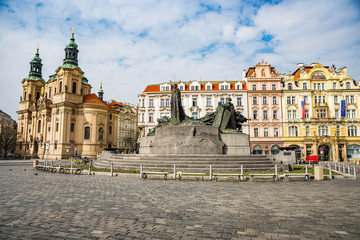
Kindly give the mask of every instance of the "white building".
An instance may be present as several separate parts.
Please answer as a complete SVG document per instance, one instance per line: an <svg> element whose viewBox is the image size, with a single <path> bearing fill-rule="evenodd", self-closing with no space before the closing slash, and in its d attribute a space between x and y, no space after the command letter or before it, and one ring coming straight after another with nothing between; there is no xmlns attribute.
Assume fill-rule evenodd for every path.
<svg viewBox="0 0 360 240"><path fill-rule="evenodd" d="M225 103L227 98L231 98L236 110L240 112L246 117L248 118L247 101L247 93L246 82L242 81L198 81L185 82L170 82L147 86L143 93L138 95L139 103L138 110L138 124L140 133L140 137L146 136L150 129L157 125L157 119L167 116L167 117L171 118L171 109L170 104L171 92L173 89L173 85L176 83L181 92L183 108L187 116L197 119L203 117L207 113L215 111L219 102ZM248 124L244 123L242 128L243 132L248 134Z"/></svg>

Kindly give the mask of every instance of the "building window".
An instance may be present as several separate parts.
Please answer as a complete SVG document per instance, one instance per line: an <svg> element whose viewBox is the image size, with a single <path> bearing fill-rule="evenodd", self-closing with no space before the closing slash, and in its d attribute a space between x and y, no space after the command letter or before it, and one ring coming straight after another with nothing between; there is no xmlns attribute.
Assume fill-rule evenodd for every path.
<svg viewBox="0 0 360 240"><path fill-rule="evenodd" d="M269 111L265 110L263 112L263 119L268 119L268 112Z"/></svg>
<svg viewBox="0 0 360 240"><path fill-rule="evenodd" d="M149 107L154 107L154 99L149 99Z"/></svg>
<svg viewBox="0 0 360 240"><path fill-rule="evenodd" d="M197 112L193 112L192 115L193 120L194 119L198 119L198 113Z"/></svg>
<svg viewBox="0 0 360 240"><path fill-rule="evenodd" d="M213 87L209 84L205 86L207 87L206 88L207 90L211 90L212 88Z"/></svg>
<svg viewBox="0 0 360 240"><path fill-rule="evenodd" d="M311 118L309 116L309 110L305 110L305 118L307 119Z"/></svg>
<svg viewBox="0 0 360 240"><path fill-rule="evenodd" d="M165 105L165 99L161 99L160 102L160 107L164 107Z"/></svg>
<svg viewBox="0 0 360 240"><path fill-rule="evenodd" d="M73 82L72 91L72 93L76 94L76 82Z"/></svg>
<svg viewBox="0 0 360 240"><path fill-rule="evenodd" d="M85 131L84 138L85 140L89 140L90 138L90 127L85 127Z"/></svg>
<svg viewBox="0 0 360 240"><path fill-rule="evenodd" d="M350 97L348 96L345 97L345 102L348 103L350 103Z"/></svg>
<svg viewBox="0 0 360 240"><path fill-rule="evenodd" d="M108 129L109 134L111 135L112 133L112 126L109 126Z"/></svg>
<svg viewBox="0 0 360 240"><path fill-rule="evenodd" d="M337 83L335 82L333 82L333 89L337 89Z"/></svg>
<svg viewBox="0 0 360 240"><path fill-rule="evenodd" d="M253 97L253 104L256 105L257 103L257 97Z"/></svg>
<svg viewBox="0 0 360 240"><path fill-rule="evenodd" d="M277 111L278 110L273 110L273 119L277 119L278 118L277 114L278 116Z"/></svg>
<svg viewBox="0 0 360 240"><path fill-rule="evenodd" d="M57 150L57 142L55 142L54 147L55 150Z"/></svg>
<svg viewBox="0 0 360 240"><path fill-rule="evenodd" d="M308 104L309 103L308 100L308 96L304 96L304 98L303 98L305 103Z"/></svg>
<svg viewBox="0 0 360 240"><path fill-rule="evenodd" d="M242 106L242 99L243 98L239 97L237 99L237 106Z"/></svg>
<svg viewBox="0 0 360 240"><path fill-rule="evenodd" d="M165 103L166 107L170 107L170 99L166 98L168 99L165 99Z"/></svg>
<svg viewBox="0 0 360 240"><path fill-rule="evenodd" d="M321 109L320 112L320 117L323 118L327 118L327 113L326 109Z"/></svg>
<svg viewBox="0 0 360 240"><path fill-rule="evenodd" d="M264 128L264 137L269 137L269 129L268 128Z"/></svg>
<svg viewBox="0 0 360 240"><path fill-rule="evenodd" d="M256 109L253 113L253 119L258 119L258 112Z"/></svg>
<svg viewBox="0 0 360 240"><path fill-rule="evenodd" d="M40 133L41 131L41 120L39 120L38 123L38 131L36 132Z"/></svg>
<svg viewBox="0 0 360 240"><path fill-rule="evenodd" d="M338 96L334 96L334 103L336 104L340 103L338 101Z"/></svg>
<svg viewBox="0 0 360 240"><path fill-rule="evenodd" d="M24 95L24 101L26 101L26 97L27 93L25 90Z"/></svg>
<svg viewBox="0 0 360 240"><path fill-rule="evenodd" d="M358 126L352 125L348 127L348 136L357 136L357 127Z"/></svg>
<svg viewBox="0 0 360 240"><path fill-rule="evenodd" d="M59 123L56 123L56 132L58 132L59 128Z"/></svg>
<svg viewBox="0 0 360 240"><path fill-rule="evenodd" d="M277 97L275 96L273 96L273 104L277 104Z"/></svg>
<svg viewBox="0 0 360 240"><path fill-rule="evenodd" d="M264 85L266 84L262 85L262 90L266 90L266 85Z"/></svg>
<svg viewBox="0 0 360 240"><path fill-rule="evenodd" d="M337 126L336 131L337 136L341 136L341 131L340 126Z"/></svg>
<svg viewBox="0 0 360 240"><path fill-rule="evenodd" d="M263 148L261 146L257 145L253 147L253 154L262 154L263 150Z"/></svg>
<svg viewBox="0 0 360 240"><path fill-rule="evenodd" d="M276 85L274 84L272 84L272 90L276 90Z"/></svg>
<svg viewBox="0 0 360 240"><path fill-rule="evenodd" d="M288 90L293 90L293 86L292 83L288 83Z"/></svg>
<svg viewBox="0 0 360 240"><path fill-rule="evenodd" d="M287 134L291 137L297 137L298 135L298 130L297 126L290 126L288 129L288 133L290 134Z"/></svg>
<svg viewBox="0 0 360 240"><path fill-rule="evenodd" d="M221 98L220 100L221 104L225 104L225 98Z"/></svg>
<svg viewBox="0 0 360 240"><path fill-rule="evenodd" d="M191 86L191 90L199 90L199 86L198 85L194 86L195 85Z"/></svg>
<svg viewBox="0 0 360 240"><path fill-rule="evenodd" d="M328 127L326 126L319 126L318 131L318 136L326 136L330 135L328 133Z"/></svg>
<svg viewBox="0 0 360 240"><path fill-rule="evenodd" d="M271 155L275 155L279 154L280 150L279 151L279 146L275 145L271 147Z"/></svg>
<svg viewBox="0 0 360 240"><path fill-rule="evenodd" d="M252 90L255 90L253 91L257 90L256 87L256 85L252 85Z"/></svg>
<svg viewBox="0 0 360 240"><path fill-rule="evenodd" d="M153 113L149 113L149 122L154 122L154 120Z"/></svg>
<svg viewBox="0 0 360 240"><path fill-rule="evenodd" d="M74 132L75 126L74 122L73 124L72 122L71 125L70 131L73 132Z"/></svg>
<svg viewBox="0 0 360 240"><path fill-rule="evenodd" d="M98 136L98 140L103 140L103 128L99 128Z"/></svg>
<svg viewBox="0 0 360 240"><path fill-rule="evenodd" d="M279 129L278 128L274 128L274 137L279 137Z"/></svg>
<svg viewBox="0 0 360 240"><path fill-rule="evenodd" d="M63 92L62 91L62 82L60 82L59 89L59 93Z"/></svg>
<svg viewBox="0 0 360 240"><path fill-rule="evenodd" d="M211 99L212 98L206 98L206 106L212 106Z"/></svg>
<svg viewBox="0 0 360 240"><path fill-rule="evenodd" d="M352 94L350 97L350 103L355 103L354 96Z"/></svg>
<svg viewBox="0 0 360 240"><path fill-rule="evenodd" d="M339 110L337 108L335 111L335 118L339 118Z"/></svg>
<svg viewBox="0 0 360 240"><path fill-rule="evenodd" d="M267 97L265 95L263 98L263 104L267 104Z"/></svg>
<svg viewBox="0 0 360 240"><path fill-rule="evenodd" d="M346 89L351 89L351 85L350 82L347 82L346 85Z"/></svg>
<svg viewBox="0 0 360 240"><path fill-rule="evenodd" d="M184 90L184 86L180 85L182 86L179 86L179 90L182 91Z"/></svg>
<svg viewBox="0 0 360 240"><path fill-rule="evenodd" d="M197 98L192 98L192 106L197 106Z"/></svg>
<svg viewBox="0 0 360 240"><path fill-rule="evenodd" d="M307 83L303 83L303 90L307 90Z"/></svg>
<svg viewBox="0 0 360 240"><path fill-rule="evenodd" d="M254 137L259 137L259 132L258 128L254 128Z"/></svg>
<svg viewBox="0 0 360 240"><path fill-rule="evenodd" d="M306 131L306 136L309 137L310 135L310 127L308 126L307 125L305 129Z"/></svg>
<svg viewBox="0 0 360 240"><path fill-rule="evenodd" d="M296 99L295 96L290 96L292 97L287 97L287 104L295 104L296 103Z"/></svg>

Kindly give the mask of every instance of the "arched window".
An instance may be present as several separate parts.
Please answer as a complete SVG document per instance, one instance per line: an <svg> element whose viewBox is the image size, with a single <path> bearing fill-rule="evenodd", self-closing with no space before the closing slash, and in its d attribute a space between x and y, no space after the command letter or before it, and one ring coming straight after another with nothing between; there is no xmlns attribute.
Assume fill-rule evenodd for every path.
<svg viewBox="0 0 360 240"><path fill-rule="evenodd" d="M347 82L346 85L346 89L351 89L351 85L350 82Z"/></svg>
<svg viewBox="0 0 360 240"><path fill-rule="evenodd" d="M328 136L329 134L328 130L328 126L319 126L318 129L318 136Z"/></svg>
<svg viewBox="0 0 360 240"><path fill-rule="evenodd" d="M76 82L73 82L72 91L72 93L76 93Z"/></svg>
<svg viewBox="0 0 360 240"><path fill-rule="evenodd" d="M279 151L279 146L277 145L273 145L271 148L271 155L275 155L279 154L280 150Z"/></svg>
<svg viewBox="0 0 360 240"><path fill-rule="evenodd" d="M293 90L293 86L292 83L288 83L288 90Z"/></svg>
<svg viewBox="0 0 360 240"><path fill-rule="evenodd" d="M336 134L337 132L337 136L341 136L341 131L340 126L336 126L338 127L335 129L337 129Z"/></svg>
<svg viewBox="0 0 360 240"><path fill-rule="evenodd" d="M253 154L262 154L263 150L263 148L259 145L257 145L253 147Z"/></svg>
<svg viewBox="0 0 360 240"><path fill-rule="evenodd" d="M350 158L355 159L359 159L360 157L360 146L355 144L348 146L347 149L347 158L350 159Z"/></svg>
<svg viewBox="0 0 360 240"><path fill-rule="evenodd" d="M333 82L333 89L336 89L337 87L337 83L335 82Z"/></svg>
<svg viewBox="0 0 360 240"><path fill-rule="evenodd" d="M49 89L49 98L51 98L51 95L52 91L53 90Z"/></svg>
<svg viewBox="0 0 360 240"><path fill-rule="evenodd" d="M36 92L36 99L37 101L40 97L40 92Z"/></svg>
<svg viewBox="0 0 360 240"><path fill-rule="evenodd" d="M41 129L41 120L39 120L38 123L38 131L36 132L40 133Z"/></svg>
<svg viewBox="0 0 360 240"><path fill-rule="evenodd" d="M109 130L108 128L109 131L110 136L112 133L112 126L109 126Z"/></svg>
<svg viewBox="0 0 360 240"><path fill-rule="evenodd" d="M27 93L25 90L24 95L24 101L26 101L26 97Z"/></svg>
<svg viewBox="0 0 360 240"><path fill-rule="evenodd" d="M63 92L62 91L62 82L60 82L59 89L59 93Z"/></svg>
<svg viewBox="0 0 360 240"><path fill-rule="evenodd" d="M103 128L101 127L100 126L98 136L98 140L103 140Z"/></svg>
<svg viewBox="0 0 360 240"><path fill-rule="evenodd" d="M84 134L84 138L85 140L89 140L90 138L90 127L85 127Z"/></svg>
<svg viewBox="0 0 360 240"><path fill-rule="evenodd" d="M352 125L348 127L348 136L357 136L358 135L357 132L357 126L353 125Z"/></svg>
<svg viewBox="0 0 360 240"><path fill-rule="evenodd" d="M81 90L81 95L84 95L84 92L82 87Z"/></svg>
<svg viewBox="0 0 360 240"><path fill-rule="evenodd" d="M288 129L288 135L291 137L297 137L298 135L298 130L297 126L290 126Z"/></svg>
<svg viewBox="0 0 360 240"><path fill-rule="evenodd" d="M75 124L73 123L71 123L71 132L74 132L75 126Z"/></svg>

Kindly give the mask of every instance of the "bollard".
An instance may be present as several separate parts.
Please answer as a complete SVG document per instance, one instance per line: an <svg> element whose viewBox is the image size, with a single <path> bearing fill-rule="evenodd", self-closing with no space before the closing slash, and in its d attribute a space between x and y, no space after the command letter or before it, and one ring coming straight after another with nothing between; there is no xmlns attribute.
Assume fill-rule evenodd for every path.
<svg viewBox="0 0 360 240"><path fill-rule="evenodd" d="M174 164L174 178L176 181L176 164Z"/></svg>
<svg viewBox="0 0 360 240"><path fill-rule="evenodd" d="M277 180L278 176L278 169L276 164L275 166L275 180Z"/></svg>
<svg viewBox="0 0 360 240"><path fill-rule="evenodd" d="M348 164L348 174L350 174L350 164Z"/></svg>
<svg viewBox="0 0 360 240"><path fill-rule="evenodd" d="M304 173L308 174L308 166L306 164L306 172Z"/></svg>
<svg viewBox="0 0 360 240"><path fill-rule="evenodd" d="M113 176L113 162L111 162L111 176Z"/></svg>
<svg viewBox="0 0 360 240"><path fill-rule="evenodd" d="M141 163L140 168L140 178L142 178L143 166Z"/></svg>
<svg viewBox="0 0 360 240"><path fill-rule="evenodd" d="M244 175L243 169L243 165L241 165L241 180L244 180L244 176L243 173Z"/></svg>
<svg viewBox="0 0 360 240"><path fill-rule="evenodd" d="M212 180L212 166L210 164L210 176L209 177L211 182Z"/></svg>
<svg viewBox="0 0 360 240"><path fill-rule="evenodd" d="M332 170L330 165L329 170L330 179L332 179Z"/></svg>
<svg viewBox="0 0 360 240"><path fill-rule="evenodd" d="M354 177L356 181L356 176L357 178L356 173L356 165L354 165Z"/></svg>
<svg viewBox="0 0 360 240"><path fill-rule="evenodd" d="M88 175L91 175L91 162L90 160L89 165Z"/></svg>
<svg viewBox="0 0 360 240"><path fill-rule="evenodd" d="M33 168L37 168L36 167L38 164L38 160L34 159L33 162Z"/></svg>
<svg viewBox="0 0 360 240"><path fill-rule="evenodd" d="M337 170L337 163L335 161L334 166L334 170Z"/></svg>

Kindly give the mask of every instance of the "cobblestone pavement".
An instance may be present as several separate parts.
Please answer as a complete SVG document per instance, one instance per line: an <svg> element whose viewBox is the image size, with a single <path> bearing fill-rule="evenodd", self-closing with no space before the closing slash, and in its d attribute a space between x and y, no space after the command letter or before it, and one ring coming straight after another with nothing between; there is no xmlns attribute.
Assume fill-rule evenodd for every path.
<svg viewBox="0 0 360 240"><path fill-rule="evenodd" d="M360 181L349 180L296 182L227 182L156 180L144 180L135 178L77 175L66 175L33 170L30 165L0 165L0 239L171 239L360 239Z"/></svg>

